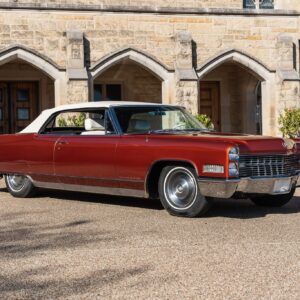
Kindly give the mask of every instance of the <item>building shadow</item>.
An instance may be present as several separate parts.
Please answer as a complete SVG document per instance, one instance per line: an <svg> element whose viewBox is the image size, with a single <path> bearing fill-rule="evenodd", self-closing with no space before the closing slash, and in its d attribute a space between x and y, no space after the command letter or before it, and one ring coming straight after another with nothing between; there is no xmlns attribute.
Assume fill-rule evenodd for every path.
<svg viewBox="0 0 300 300"><path fill-rule="evenodd" d="M76 219L70 222L52 223L52 218L48 219L43 217L50 212L45 210L26 211L2 214L0 225L0 260L2 271L0 275L0 281L1 299L57 299L63 297L75 297L82 300L84 293L98 291L112 284L117 284L130 278L138 278L151 269L151 265L125 266L121 268L115 266L107 267L102 267L100 262L95 262L94 270L81 274L65 277L61 276L66 270L65 266L55 261L47 261L46 255L57 252L66 253L66 257L75 250L83 251L92 247L96 249L106 249L110 243L114 245L119 243L123 244L126 237L115 231L104 230L92 225L96 221L89 219ZM33 264L29 266L20 262L32 259L42 260L45 256L44 265ZM84 255L78 258L84 261Z"/></svg>
<svg viewBox="0 0 300 300"><path fill-rule="evenodd" d="M1 260L6 260L17 259L36 255L37 252L42 251L68 249L72 249L90 244L91 243L107 243L114 240L116 238L111 232L103 230L92 231L83 226L92 222L92 220L81 219L77 219L71 222L55 224L43 220L43 215L49 211L23 211L25 212L11 213L1 215L1 220L6 221L0 225L0 238L1 242L0 247L0 254Z"/></svg>
<svg viewBox="0 0 300 300"><path fill-rule="evenodd" d="M67 298L86 299L86 293L90 293L98 295L96 299L101 299L101 291L107 287L122 283L122 281L128 281L131 277L136 280L140 280L140 277L151 270L151 267L147 265L133 267L115 268L114 267L108 268L99 268L99 270L92 271L84 275L79 275L69 278L61 278L61 275L65 270L60 266L49 265L45 267L38 267L34 266L13 274L1 276L1 281L0 283L2 299L56 299L65 297ZM48 275L52 273L52 277ZM55 276L55 274L59 274L59 276Z"/></svg>

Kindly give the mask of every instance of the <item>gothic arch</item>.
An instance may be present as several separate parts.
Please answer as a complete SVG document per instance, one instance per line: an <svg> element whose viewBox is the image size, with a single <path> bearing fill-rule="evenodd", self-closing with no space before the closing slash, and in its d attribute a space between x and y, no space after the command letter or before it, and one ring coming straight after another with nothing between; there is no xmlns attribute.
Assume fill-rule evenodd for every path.
<svg viewBox="0 0 300 300"><path fill-rule="evenodd" d="M263 82L271 79L271 75L274 71L269 70L263 63L247 54L238 50L232 49L214 57L207 62L202 65L197 71L198 76L200 79L208 73L225 62L230 61L236 62L243 66L260 78Z"/></svg>
<svg viewBox="0 0 300 300"><path fill-rule="evenodd" d="M169 79L169 75L170 71L167 67L157 60L153 58L153 57L133 48L125 48L114 53L101 59L94 64L90 69L91 75L93 79L94 79L102 73L109 68L125 59L129 59L135 62L143 67L160 79L161 81L165 81Z"/></svg>
<svg viewBox="0 0 300 300"><path fill-rule="evenodd" d="M60 79L61 72L65 71L48 58L44 56L33 50L27 48L23 46L11 46L13 47L6 48L0 51L0 65L2 65L12 61L18 59L22 60L28 63L37 68L49 76L54 80Z"/></svg>

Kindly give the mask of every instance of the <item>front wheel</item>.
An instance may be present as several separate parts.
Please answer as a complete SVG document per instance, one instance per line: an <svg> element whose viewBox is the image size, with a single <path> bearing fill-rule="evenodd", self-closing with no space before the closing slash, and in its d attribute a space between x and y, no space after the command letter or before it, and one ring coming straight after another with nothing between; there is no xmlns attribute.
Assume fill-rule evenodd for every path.
<svg viewBox="0 0 300 300"><path fill-rule="evenodd" d="M280 207L288 203L293 197L295 192L295 188L294 188L289 192L291 193L280 195L268 195L253 197L250 198L253 203L259 206L272 207Z"/></svg>
<svg viewBox="0 0 300 300"><path fill-rule="evenodd" d="M33 196L36 190L36 189L29 178L25 176L21 175L16 175L10 174L12 175L5 175L5 180L7 188L10 194L14 196L15 197L24 198L28 197Z"/></svg>
<svg viewBox="0 0 300 300"><path fill-rule="evenodd" d="M210 204L207 198L201 195L198 185L197 181L197 177L194 170L190 167L176 166L166 166L162 171L160 175L159 182L159 194L161 202L164 207L171 215L187 217L195 217L203 215L209 208Z"/></svg>

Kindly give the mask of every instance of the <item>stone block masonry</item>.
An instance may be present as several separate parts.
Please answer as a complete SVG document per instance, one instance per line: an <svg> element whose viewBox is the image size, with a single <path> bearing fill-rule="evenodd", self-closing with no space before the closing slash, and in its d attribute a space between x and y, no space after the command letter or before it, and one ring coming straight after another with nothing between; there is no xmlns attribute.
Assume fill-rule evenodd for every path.
<svg viewBox="0 0 300 300"><path fill-rule="evenodd" d="M233 128L237 122L236 128L243 130L246 125L253 131L257 127L244 119L255 119L256 100L261 98L263 126L263 134L278 134L276 121L280 112L284 107L299 106L299 69L300 5L298 0L275 0L275 10L242 10L243 0L204 0L146 1L142 0L96 1L64 0L42 1L32 0L0 1L0 64L5 64L15 59L26 61L53 80L55 100L55 105L93 100L93 85L98 82L105 85L115 82L123 86L123 100L132 97L138 102L148 97L153 98L153 102L176 103L184 106L194 113L198 113L201 101L200 93L201 81L210 79L220 86L221 108L233 112L228 106L239 101L248 102L236 107L247 107L236 123L232 114L225 120L233 125L222 128ZM234 82L229 82L224 70L235 70L235 66L239 67L238 71L244 74L242 78L248 78L246 74L251 74L251 89L244 79L237 94ZM220 66L225 66L222 70L214 72L223 76L208 76ZM10 56L8 51L17 51ZM135 77L139 79L135 85ZM238 95L246 95L242 99Z"/></svg>

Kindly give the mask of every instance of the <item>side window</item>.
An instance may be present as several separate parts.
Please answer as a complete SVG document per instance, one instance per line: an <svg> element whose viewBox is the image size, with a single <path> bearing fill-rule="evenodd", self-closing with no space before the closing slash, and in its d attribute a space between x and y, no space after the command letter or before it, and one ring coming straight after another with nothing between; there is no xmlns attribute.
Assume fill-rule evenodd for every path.
<svg viewBox="0 0 300 300"><path fill-rule="evenodd" d="M50 119L41 133L44 134L80 134L83 130L84 132L84 124L86 117L86 112L72 111L65 111L55 115Z"/></svg>
<svg viewBox="0 0 300 300"><path fill-rule="evenodd" d="M115 132L112 124L108 114L104 108L100 110L93 110L71 111L64 111L54 116L50 119L41 133L44 134L81 135L99 135L114 134Z"/></svg>
<svg viewBox="0 0 300 300"><path fill-rule="evenodd" d="M83 112L63 112L56 116L54 124L54 128L66 128L64 129L71 128L76 128L81 129L79 128L84 128L84 123L87 116L87 113Z"/></svg>

